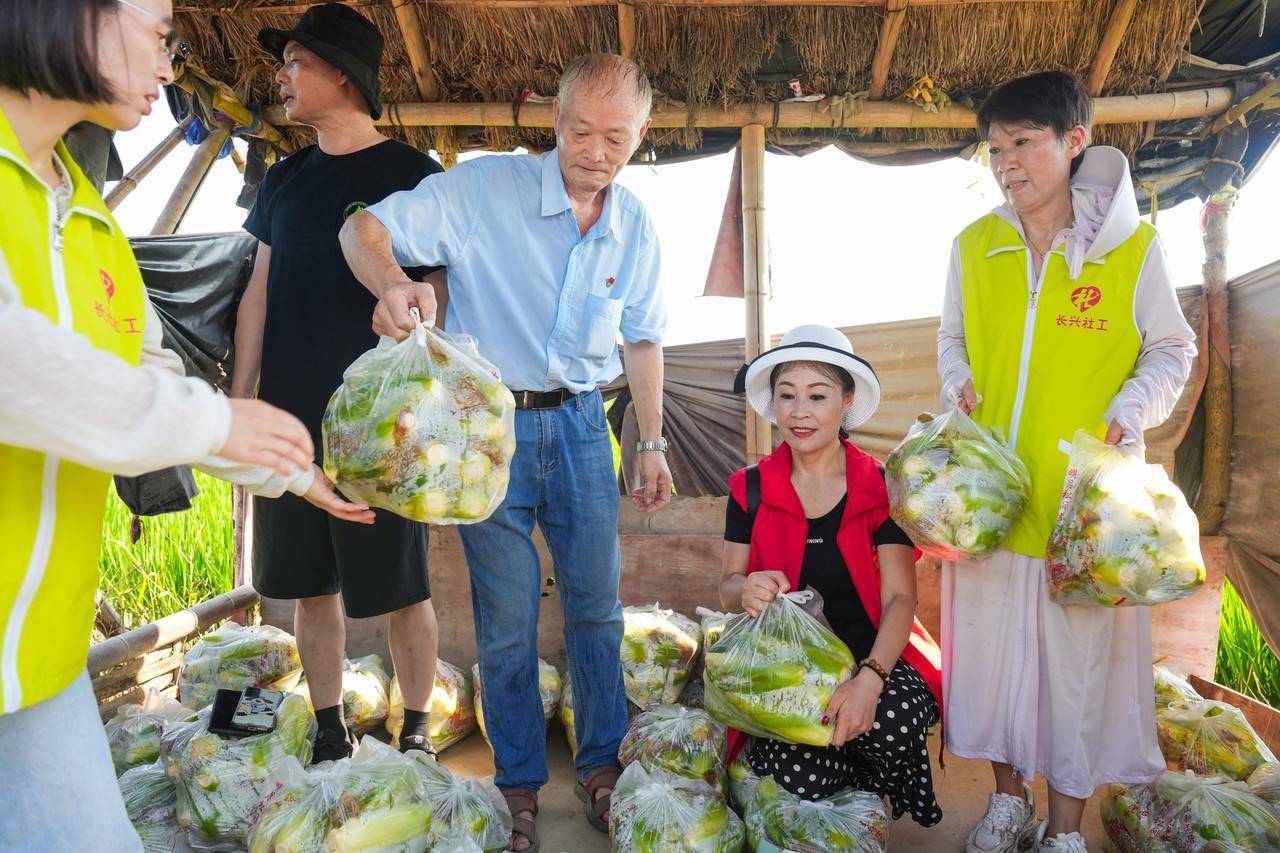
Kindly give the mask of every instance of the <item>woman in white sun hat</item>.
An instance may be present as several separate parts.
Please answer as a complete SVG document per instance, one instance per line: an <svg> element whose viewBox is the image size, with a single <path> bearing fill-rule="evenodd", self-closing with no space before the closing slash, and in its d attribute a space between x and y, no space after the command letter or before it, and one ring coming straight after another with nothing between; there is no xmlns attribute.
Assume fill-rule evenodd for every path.
<svg viewBox="0 0 1280 853"><path fill-rule="evenodd" d="M823 614L860 663L854 677L836 689L823 723L833 727L833 746L818 748L756 738L746 756L756 774L773 776L778 783L800 797L817 801L848 787L888 796L895 818L909 812L916 822L929 827L942 818L933 790L926 739L928 728L941 720L940 650L915 617L916 587L913 546L889 516L889 503L881 465L848 441L848 434L872 417L881 399L876 373L839 330L821 325L804 325L789 332L778 347L760 355L738 375L737 389L761 416L776 424L783 444L758 464L731 476L720 594L723 607L756 615L776 595L810 586L823 597ZM730 732L731 758L747 747L744 734Z"/></svg>

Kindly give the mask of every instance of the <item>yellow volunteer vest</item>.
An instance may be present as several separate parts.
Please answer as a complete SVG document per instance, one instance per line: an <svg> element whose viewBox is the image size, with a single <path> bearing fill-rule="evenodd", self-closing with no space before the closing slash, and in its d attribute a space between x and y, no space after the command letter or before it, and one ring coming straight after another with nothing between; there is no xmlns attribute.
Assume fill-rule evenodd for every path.
<svg viewBox="0 0 1280 853"><path fill-rule="evenodd" d="M1004 546L1013 551L1042 560L1057 516L1070 444L1077 430L1084 429L1101 438L1106 435L1105 411L1123 383L1133 374L1141 342L1134 315L1136 286L1156 229L1145 222L1122 244L1101 258L1085 263L1079 280L1071 280L1061 244L1048 255L1035 300L1031 299L1029 251L1015 228L993 212L970 226L959 235L965 339L976 390L984 398L973 417L1005 434L1031 472L1032 502Z"/></svg>
<svg viewBox="0 0 1280 853"><path fill-rule="evenodd" d="M28 449L0 444L0 645L0 713L13 713L65 690L85 667L98 580L97 565L109 475ZM59 223L53 193L37 178L2 112L0 112L0 195L6 206L0 222L0 280L12 281L22 305L45 316L50 323L134 365L140 362L145 311L143 282L131 249L100 197L60 143L57 150L74 183L70 212Z"/></svg>

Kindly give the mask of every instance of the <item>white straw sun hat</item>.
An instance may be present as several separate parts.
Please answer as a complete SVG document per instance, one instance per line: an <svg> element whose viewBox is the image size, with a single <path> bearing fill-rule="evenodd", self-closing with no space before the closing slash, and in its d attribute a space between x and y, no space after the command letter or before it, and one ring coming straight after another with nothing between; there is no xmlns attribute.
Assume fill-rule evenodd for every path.
<svg viewBox="0 0 1280 853"><path fill-rule="evenodd" d="M847 337L837 329L819 324L798 326L784 336L779 346L761 354L749 364L744 364L735 381L735 392L745 394L751 406L765 419L776 423L770 379L775 366L791 362L822 362L838 367L852 376L854 384L854 402L843 414L842 427L850 432L871 418L879 404L881 392L876 374L868 362L855 354Z"/></svg>

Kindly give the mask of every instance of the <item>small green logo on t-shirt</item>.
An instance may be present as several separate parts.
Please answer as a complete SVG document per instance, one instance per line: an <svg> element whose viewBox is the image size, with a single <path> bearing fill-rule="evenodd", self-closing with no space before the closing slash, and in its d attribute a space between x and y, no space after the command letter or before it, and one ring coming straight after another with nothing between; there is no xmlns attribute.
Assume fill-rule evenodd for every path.
<svg viewBox="0 0 1280 853"><path fill-rule="evenodd" d="M369 206L368 203L361 201L355 201L346 206L343 212L343 219L344 221L359 212L363 211Z"/></svg>

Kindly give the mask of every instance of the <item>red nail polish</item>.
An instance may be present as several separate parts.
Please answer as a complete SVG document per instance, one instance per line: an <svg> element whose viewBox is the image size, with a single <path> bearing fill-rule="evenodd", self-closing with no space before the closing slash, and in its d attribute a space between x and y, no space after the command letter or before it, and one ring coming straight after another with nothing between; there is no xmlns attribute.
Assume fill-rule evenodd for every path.
<svg viewBox="0 0 1280 853"><path fill-rule="evenodd" d="M829 724L829 717L825 715L822 719L822 724L825 725Z"/></svg>

